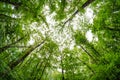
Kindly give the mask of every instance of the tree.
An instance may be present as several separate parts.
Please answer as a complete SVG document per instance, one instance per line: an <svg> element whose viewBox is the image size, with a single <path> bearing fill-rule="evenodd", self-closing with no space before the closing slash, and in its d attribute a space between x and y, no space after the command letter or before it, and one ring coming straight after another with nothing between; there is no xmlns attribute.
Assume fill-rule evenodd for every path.
<svg viewBox="0 0 120 80"><path fill-rule="evenodd" d="M120 13L119 9L120 5L120 1L118 0L60 0L5 0L1 0L0 3L0 76L0 80L40 80L120 80L120 62L119 64L120 58L120 46L119 48L120 42L120 27L119 29L120 23L120 19L119 21ZM87 35L88 31L93 36ZM89 41L88 36L93 40Z"/></svg>

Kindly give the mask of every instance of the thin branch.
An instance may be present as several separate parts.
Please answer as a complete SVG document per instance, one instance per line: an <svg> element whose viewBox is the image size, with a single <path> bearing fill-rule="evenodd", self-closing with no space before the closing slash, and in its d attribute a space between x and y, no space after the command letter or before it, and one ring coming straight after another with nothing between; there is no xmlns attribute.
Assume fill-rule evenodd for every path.
<svg viewBox="0 0 120 80"><path fill-rule="evenodd" d="M118 28L106 27L103 28L111 31L115 31L120 32L120 29Z"/></svg>
<svg viewBox="0 0 120 80"><path fill-rule="evenodd" d="M71 17L67 19L63 24L63 26L68 22L73 19L73 18L77 13L78 15L79 10L78 9L70 16ZM83 9L89 5L96 0L88 0L80 7Z"/></svg>
<svg viewBox="0 0 120 80"><path fill-rule="evenodd" d="M4 14L0 14L0 18L2 18L0 20L1 22L13 20L17 20L17 19L8 15Z"/></svg>

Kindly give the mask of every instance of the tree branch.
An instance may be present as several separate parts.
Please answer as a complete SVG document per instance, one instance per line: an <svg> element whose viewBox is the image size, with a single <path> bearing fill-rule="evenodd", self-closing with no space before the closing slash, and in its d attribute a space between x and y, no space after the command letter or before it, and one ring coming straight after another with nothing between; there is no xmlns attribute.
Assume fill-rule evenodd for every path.
<svg viewBox="0 0 120 80"><path fill-rule="evenodd" d="M20 58L16 61L10 63L9 66L11 69L12 69L18 65L19 63L23 62L28 55L34 50L38 47L42 45L43 43L44 45L45 40L43 41L39 44L30 48L31 49L27 49L25 52L25 55Z"/></svg>
<svg viewBox="0 0 120 80"><path fill-rule="evenodd" d="M15 44L24 39L24 37L21 38L14 42L5 46L0 48L0 54L6 50L11 47L11 45Z"/></svg>
<svg viewBox="0 0 120 80"><path fill-rule="evenodd" d="M78 15L79 10L78 9L70 16L71 17L67 19L63 24L63 26L68 22L73 19L73 18L77 13ZM80 7L83 9L89 5L94 1L96 0L88 0Z"/></svg>

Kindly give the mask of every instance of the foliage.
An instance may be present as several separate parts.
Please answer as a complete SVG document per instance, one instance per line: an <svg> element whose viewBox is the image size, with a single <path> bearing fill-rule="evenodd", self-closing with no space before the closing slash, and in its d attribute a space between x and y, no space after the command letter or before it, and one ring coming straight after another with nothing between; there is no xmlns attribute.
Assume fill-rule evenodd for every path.
<svg viewBox="0 0 120 80"><path fill-rule="evenodd" d="M119 17L120 17L120 0L28 0L0 0L0 80L120 80L120 49L120 21ZM86 34L91 31L92 36ZM88 36L93 39L90 42ZM87 14L87 8L93 12L88 11Z"/></svg>

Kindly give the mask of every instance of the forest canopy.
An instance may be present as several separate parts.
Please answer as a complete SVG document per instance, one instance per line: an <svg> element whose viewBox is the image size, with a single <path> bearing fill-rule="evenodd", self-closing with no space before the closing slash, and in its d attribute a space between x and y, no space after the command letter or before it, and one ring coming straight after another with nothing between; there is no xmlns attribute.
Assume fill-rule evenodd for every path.
<svg viewBox="0 0 120 80"><path fill-rule="evenodd" d="M0 80L120 80L120 40L120 0L0 0Z"/></svg>

